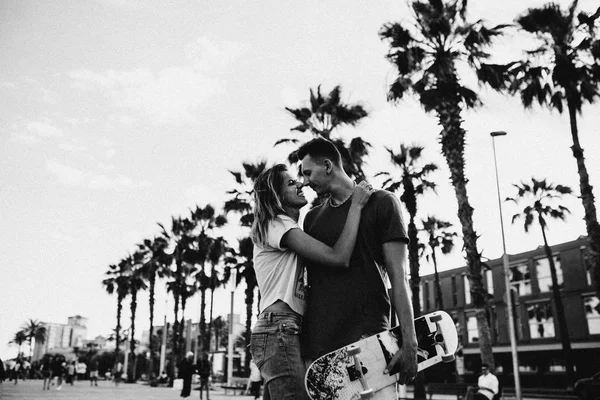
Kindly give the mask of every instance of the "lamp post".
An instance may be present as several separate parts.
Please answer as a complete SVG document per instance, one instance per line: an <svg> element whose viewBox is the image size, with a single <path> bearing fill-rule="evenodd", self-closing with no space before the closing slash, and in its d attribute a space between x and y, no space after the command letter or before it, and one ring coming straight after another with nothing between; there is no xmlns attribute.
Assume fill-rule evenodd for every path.
<svg viewBox="0 0 600 400"><path fill-rule="evenodd" d="M228 354L227 373L227 383L230 387L232 385L233 363L234 334L233 329L234 296L235 294L236 284L237 270L235 269L231 269L230 284L229 286L231 294L231 300L229 322Z"/></svg>
<svg viewBox="0 0 600 400"><path fill-rule="evenodd" d="M509 261L506 249L505 235L503 221L502 203L500 194L498 172L495 144L495 137L500 136L505 136L507 132L501 131L495 131L490 133L492 140L496 181L498 202L500 217L500 221L503 250L503 258L502 256L504 275L505 291L508 316L509 336L510 341L513 366L513 370L515 389L515 394L516 400L521 400L521 392L518 357L513 310L513 305L509 275Z"/></svg>

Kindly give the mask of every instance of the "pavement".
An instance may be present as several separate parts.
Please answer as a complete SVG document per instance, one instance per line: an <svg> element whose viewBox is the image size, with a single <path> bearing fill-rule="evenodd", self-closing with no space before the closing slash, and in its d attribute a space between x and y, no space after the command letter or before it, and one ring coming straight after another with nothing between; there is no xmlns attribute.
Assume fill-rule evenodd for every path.
<svg viewBox="0 0 600 400"><path fill-rule="evenodd" d="M0 399L37 400L57 399L68 400L175 400L180 399L179 390L163 387L153 387L143 384L127 384L121 383L117 388L112 381L99 381L97 387L90 387L89 381L78 381L72 386L63 384L60 391L56 390L56 386L52 386L50 390L42 390L42 380L30 380L28 381L19 381L17 385L12 382L6 381L0 384ZM217 386L210 394L210 400L251 400L253 396L225 394L224 390ZM457 400L455 395L434 395L432 400ZM199 399L199 392L194 390L188 399L193 400ZM406 398L412 398L410 389ZM511 399L504 396L504 400ZM538 398L535 400L544 400Z"/></svg>
<svg viewBox="0 0 600 400"><path fill-rule="evenodd" d="M19 381L16 385L12 382L6 381L0 384L0 399L37 400L140 400L174 400L181 399L179 390L165 387L153 387L143 384L129 384L121 383L117 388L113 381L99 381L97 386L90 386L88 381L76 381L73 386L63 384L61 390L57 390L55 385L49 390L42 390L43 384L41 380L29 380L27 381ZM210 400L228 400L232 399L241 400L251 400L254 396L225 395L224 390L219 387L210 393ZM199 391L193 391L188 400L199 400Z"/></svg>

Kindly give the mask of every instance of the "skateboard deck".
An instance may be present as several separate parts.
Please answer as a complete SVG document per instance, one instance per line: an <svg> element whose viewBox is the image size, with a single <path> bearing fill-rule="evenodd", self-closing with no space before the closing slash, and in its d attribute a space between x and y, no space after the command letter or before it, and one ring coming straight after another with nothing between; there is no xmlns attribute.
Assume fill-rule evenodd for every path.
<svg viewBox="0 0 600 400"><path fill-rule="evenodd" d="M305 378L306 390L312 400L351 400L366 399L381 400L396 399L395 394L398 375L390 375L382 373L394 354L401 348L401 338L400 327L396 327L366 338L324 355L314 361L308 369ZM419 372L439 363L453 361L458 347L458 337L455 324L451 317L443 311L438 311L421 316L414 321L418 345L417 355Z"/></svg>

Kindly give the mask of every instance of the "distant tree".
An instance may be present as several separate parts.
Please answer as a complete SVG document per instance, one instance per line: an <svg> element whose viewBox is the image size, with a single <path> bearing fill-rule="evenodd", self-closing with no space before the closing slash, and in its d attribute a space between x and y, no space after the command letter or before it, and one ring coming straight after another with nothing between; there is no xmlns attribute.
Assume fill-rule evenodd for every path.
<svg viewBox="0 0 600 400"><path fill-rule="evenodd" d="M121 338L121 326L122 304L129 291L128 284L129 276L131 273L131 267L126 263L122 261L115 265L109 265L109 270L105 273L108 277L101 282L109 294L117 293L117 322L115 330L115 364L119 358L119 349Z"/></svg>
<svg viewBox="0 0 600 400"><path fill-rule="evenodd" d="M408 246L410 274L410 283L412 294L412 301L414 316L419 317L421 308L420 301L420 282L419 247L418 230L415 223L416 216L418 209L418 198L429 190L435 191L436 184L427 178L430 174L439 168L433 163L422 164L421 157L424 148L417 145L406 146L401 144L398 154L388 147L387 149L393 166L400 170L399 176L395 177L389 172L381 172L376 174L389 177L383 182L383 188L393 193L400 192L400 199L404 204L409 214L408 233L409 242Z"/></svg>
<svg viewBox="0 0 600 400"><path fill-rule="evenodd" d="M341 98L341 86L335 86L329 94L321 95L321 86L319 85L316 90L310 89L309 107L291 108L284 108L300 124L290 130L302 133L309 132L315 137L322 137L333 142L342 155L343 167L347 174L359 180L364 179L363 164L363 158L368 155L369 144L359 137L353 138L348 147L342 138L331 137L333 132L336 128L346 125L355 126L369 114L361 104L354 104L344 103ZM276 141L275 146L284 143L292 143L297 144L300 140L287 138ZM288 156L289 162L293 164L297 162L297 149Z"/></svg>
<svg viewBox="0 0 600 400"><path fill-rule="evenodd" d="M449 230L452 226L452 223L440 220L433 216L428 216L427 220L422 220L422 230L427 234L427 244L428 252L427 257L431 259L434 265L434 272L436 291L436 308L440 310L444 309L442 292L438 270L436 251L439 247L444 255L451 252L454 246L454 240L457 236L457 233Z"/></svg>
<svg viewBox="0 0 600 400"><path fill-rule="evenodd" d="M125 258L130 265L132 270L128 280L128 286L131 297L130 309L131 313L131 323L130 352L131 358L134 363L136 359L135 354L135 335L137 303L137 296L139 291L148 289L148 287L144 279L143 271L144 257L145 255L143 251L139 250L132 255ZM130 383L133 383L135 379L135 373L127 376Z"/></svg>
<svg viewBox="0 0 600 400"><path fill-rule="evenodd" d="M153 379L154 369L153 360L154 362L154 316L155 294L156 278L165 278L170 271L169 267L172 262L171 256L167 253L168 243L164 237L155 237L153 240L145 239L142 244L138 245L140 251L144 254L143 263L139 271L143 279L149 281L149 307L150 315L149 344L150 356L148 368L148 376L151 381Z"/></svg>
<svg viewBox="0 0 600 400"><path fill-rule="evenodd" d="M26 342L27 340L27 334L22 330L20 330L15 333L13 337L9 342L9 344L13 344L18 346L18 355L20 356L22 352L21 351L22 344Z"/></svg>
<svg viewBox="0 0 600 400"><path fill-rule="evenodd" d="M181 355L179 310L182 293L192 268L184 260L186 253L190 248L194 240L192 235L196 225L190 219L178 217L172 217L171 226L169 231L160 223L158 224L161 229L161 236L169 242L169 246L174 248L172 255L175 265L175 269L171 271L170 275L171 279L167 284L167 289L172 293L174 300L174 318L172 342L171 365L171 378L175 377L175 368L179 363Z"/></svg>
<svg viewBox="0 0 600 400"><path fill-rule="evenodd" d="M211 272L215 272L215 266L219 261L220 257L219 248L220 244L216 244L217 239L213 236L215 229L222 227L228 222L224 215L218 214L212 205L208 204L204 207L196 207L191 214L191 218L197 228L194 234L193 248L187 251L186 261L194 265L198 265L199 268L195 276L196 282L196 286L201 296L200 319L200 350L203 351L209 346L206 342L207 337L206 330L206 291L210 289L212 276L208 276L206 269L207 262L213 266Z"/></svg>
<svg viewBox="0 0 600 400"><path fill-rule="evenodd" d="M592 266L597 295L600 296L600 225L598 221L594 197L579 137L577 115L582 113L582 105L586 102L592 104L598 99L600 92L600 6L593 14L577 11L579 0L574 0L565 11L556 3L550 2L540 7L530 8L516 19L517 26L537 39L535 48L525 52L524 58L511 68L513 83L510 88L512 93L519 94L525 108L531 108L534 102L561 113L566 106L569 115L572 143L571 150L576 161L581 195L588 238L590 242L589 256Z"/></svg>
<svg viewBox="0 0 600 400"><path fill-rule="evenodd" d="M239 272L236 276L239 281L244 280L246 284L245 294L246 314L246 332L250 333L252 324L252 311L254 304L255 292L258 286L253 261L253 246L249 230L254 220L253 208L253 195L254 191L253 184L258 177L266 168L266 161L258 161L254 163L245 162L241 164L245 172L230 171L235 179L236 187L226 193L232 196L227 201L224 208L227 213L234 212L240 216L240 224L243 228L244 236L238 240L238 250L229 248L224 260L228 267L224 276L223 283L229 280L231 268L235 268ZM249 341L246 345L245 371L249 371L250 356Z"/></svg>
<svg viewBox="0 0 600 400"><path fill-rule="evenodd" d="M47 330L43 323L33 319L29 319L21 328L27 337L29 344L29 359L32 360L33 340L37 344L43 344L46 339Z"/></svg>
<svg viewBox="0 0 600 400"><path fill-rule="evenodd" d="M387 57L395 67L398 75L389 88L388 99L395 102L401 100L408 93L414 93L426 112L434 112L442 128L439 137L442 152L447 162L458 205L458 216L461 223L469 279L479 334L479 344L482 361L494 367L490 327L487 318L487 301L483 287L481 255L477 248L477 235L473 226L473 210L468 199L464 157L466 132L462 126L464 110L478 106L481 102L476 92L462 84L459 74L459 65L475 70L479 80L497 90L505 89L508 83L507 66L487 63L490 54L486 51L492 43L493 39L501 35L506 24L488 28L483 21L467 22L466 17L466 0L409 1L413 14L409 22L384 24L380 32L381 38L389 43L390 47Z"/></svg>
<svg viewBox="0 0 600 400"><path fill-rule="evenodd" d="M515 214L512 219L513 223L520 219L524 220L524 229L526 233L535 222L539 224L543 238L545 254L549 262L552 282L552 289L559 329L565 360L568 386L572 388L574 384L574 370L571 352L571 346L559 284L553 255L548 243L546 233L548 219L554 219L565 220L566 215L570 212L567 207L556 203L565 195L572 195L572 190L566 186L549 184L545 179L539 180L533 178L527 183L523 182L519 185L513 185L517 190L516 197L508 197L505 201L511 201L516 204L525 203L526 205L522 212Z"/></svg>

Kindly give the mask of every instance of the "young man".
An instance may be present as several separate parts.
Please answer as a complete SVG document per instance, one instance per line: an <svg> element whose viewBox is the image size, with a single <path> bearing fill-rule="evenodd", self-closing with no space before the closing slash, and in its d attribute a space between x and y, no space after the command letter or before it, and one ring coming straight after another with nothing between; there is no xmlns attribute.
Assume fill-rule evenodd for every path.
<svg viewBox="0 0 600 400"><path fill-rule="evenodd" d="M481 368L482 372L478 379L478 386L475 388L469 386L467 393L467 399L482 400L492 400L499 390L499 383L497 378L494 374L489 371L489 364L483 363Z"/></svg>
<svg viewBox="0 0 600 400"><path fill-rule="evenodd" d="M305 261L308 273L309 294L305 325L304 353L309 362L324 354L386 329L390 327L390 300L386 283L388 274L391 284L391 302L398 316L402 334L402 348L393 357L386 370L391 374L399 373L399 383L407 383L413 380L417 371L417 344L407 278L407 238L401 214L399 201L392 193L382 190L376 190L363 210L359 231L349 269L336 269L324 268L317 263ZM304 221L304 229L306 233L328 245L334 244L343 229L355 183L343 170L341 156L332 142L318 138L305 143L298 152L304 184L309 186L320 196L329 196L322 204L309 211Z"/></svg>
<svg viewBox="0 0 600 400"><path fill-rule="evenodd" d="M90 363L90 386L94 385L98 387L97 381L98 383L98 357L95 353L91 358Z"/></svg>

